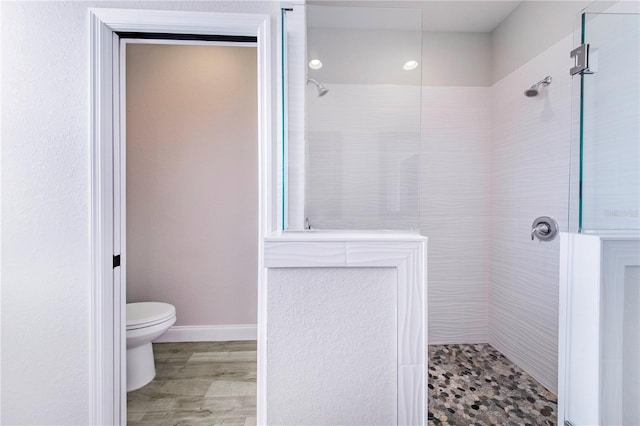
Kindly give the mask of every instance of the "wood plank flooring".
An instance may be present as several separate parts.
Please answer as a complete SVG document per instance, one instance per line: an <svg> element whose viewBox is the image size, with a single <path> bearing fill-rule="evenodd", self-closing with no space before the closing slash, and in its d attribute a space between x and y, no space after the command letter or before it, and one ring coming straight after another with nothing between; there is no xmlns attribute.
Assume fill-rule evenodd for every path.
<svg viewBox="0 0 640 426"><path fill-rule="evenodd" d="M127 394L127 412L129 425L231 425L246 426L255 425L256 399L256 341L238 341L231 342L158 343L153 345L156 364L156 377L150 384Z"/></svg>

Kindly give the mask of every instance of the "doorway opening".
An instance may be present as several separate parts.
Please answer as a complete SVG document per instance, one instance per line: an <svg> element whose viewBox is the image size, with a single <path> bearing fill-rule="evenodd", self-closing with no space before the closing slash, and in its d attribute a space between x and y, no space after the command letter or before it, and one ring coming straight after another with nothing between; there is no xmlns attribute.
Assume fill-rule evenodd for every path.
<svg viewBox="0 0 640 426"><path fill-rule="evenodd" d="M236 416L243 424L255 421L258 227L257 64L255 37L229 37L165 38L171 35L120 34L121 128L121 190L125 192L121 198L121 283L126 292L127 424L160 420L171 421Z"/></svg>
<svg viewBox="0 0 640 426"><path fill-rule="evenodd" d="M91 367L92 376L91 417L94 424L127 424L127 412L127 265L131 268L130 254L137 257L134 275L139 282L165 282L165 289L132 288L131 299L150 299L148 291L158 294L157 301L180 303L181 296L201 304L208 298L201 293L211 288L211 274L228 267L230 251L240 260L253 256L243 267L256 301L252 309L253 324L224 323L218 328L179 322L165 336L165 341L224 340L240 335L241 341L261 334L261 308L255 305L264 280L262 248L266 226L270 221L266 206L269 175L267 156L271 140L270 16L105 9L91 9L91 131L92 153L92 322ZM126 106L128 76L146 84L155 79L166 83L166 75L180 76L182 83L207 81L207 68L196 60L159 58L159 51L166 48L178 52L217 48L231 49L248 43L253 51L253 84L220 89L229 99L222 99L208 89L186 91L181 85L149 91L154 97L134 106L134 115ZM212 115L197 103L202 101L219 108L225 105L254 117L253 124L241 126L246 140L254 142L242 147L229 143L235 137L227 132L216 138ZM250 230L251 240L247 247L233 249L239 226L224 224L223 209L216 201L228 206L236 201L252 213L245 218L236 211L233 218ZM170 274L180 275L189 270L196 253L211 252L210 257L223 261L217 270L209 258L210 276L190 277L169 285ZM235 160L234 149L240 162L254 165L242 181L252 189L240 195L241 201L223 198L242 184L228 176L242 169ZM139 70L136 78L126 68L128 48L141 50L136 56L147 56L149 68ZM212 315L206 303L198 308L184 307L176 312L176 318L200 322L198 315ZM135 214L129 218L134 226L131 250L127 249L127 189L138 203ZM229 98L252 91L251 105L230 105ZM205 246L221 235L226 243L214 250ZM259 413L264 396L259 388L253 397ZM139 125L133 137L127 123L133 116ZM260 366L262 347L251 354ZM217 161L227 174L215 175ZM201 283L192 288L185 288L184 282ZM182 264L181 271L163 269ZM135 186L127 188L128 172ZM196 73L185 79L184 70ZM172 110L166 106L177 103L181 106ZM136 143L127 147L128 136ZM190 175L196 178L190 182L183 179ZM167 193L178 197L167 201ZM182 123L171 121L181 115ZM227 285L226 292L234 290L233 285ZM209 393L220 395L217 387ZM253 372L254 390L257 373ZM233 302L226 305L233 312ZM172 67L183 66L183 71Z"/></svg>

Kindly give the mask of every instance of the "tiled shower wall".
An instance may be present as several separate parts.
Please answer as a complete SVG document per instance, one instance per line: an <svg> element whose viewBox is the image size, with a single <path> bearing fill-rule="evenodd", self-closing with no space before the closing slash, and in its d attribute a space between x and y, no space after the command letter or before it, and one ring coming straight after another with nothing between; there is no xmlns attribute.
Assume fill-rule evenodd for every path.
<svg viewBox="0 0 640 426"><path fill-rule="evenodd" d="M556 217L562 228L566 228L567 220L571 110L571 85L569 53L572 46L572 36L568 36L492 86L491 118L489 262L489 343L555 393L557 386L558 286L559 260L559 241L546 242L532 241L530 237L531 222L541 215ZM550 74L554 81L536 97L528 98L523 95L523 90Z"/></svg>
<svg viewBox="0 0 640 426"><path fill-rule="evenodd" d="M429 344L462 343L484 343L488 341L488 296L489 270L488 266L489 236L489 164L491 117L491 87L424 87L422 101L422 127L420 229L422 234L428 236L428 298Z"/></svg>

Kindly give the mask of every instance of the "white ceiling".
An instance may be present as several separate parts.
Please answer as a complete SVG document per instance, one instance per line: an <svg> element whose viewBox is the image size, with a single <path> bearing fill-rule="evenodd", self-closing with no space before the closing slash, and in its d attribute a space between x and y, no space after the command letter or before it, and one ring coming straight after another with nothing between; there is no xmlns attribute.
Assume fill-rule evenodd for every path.
<svg viewBox="0 0 640 426"><path fill-rule="evenodd" d="M506 19L522 1L488 1L484 0L466 1L449 0L445 1L310 1L308 5L336 6L334 7L313 7L309 9L307 25L311 28L338 28L361 29L402 30L420 30L420 17L416 10L422 10L422 31L471 32L491 32L505 19ZM342 9L336 14L336 8Z"/></svg>

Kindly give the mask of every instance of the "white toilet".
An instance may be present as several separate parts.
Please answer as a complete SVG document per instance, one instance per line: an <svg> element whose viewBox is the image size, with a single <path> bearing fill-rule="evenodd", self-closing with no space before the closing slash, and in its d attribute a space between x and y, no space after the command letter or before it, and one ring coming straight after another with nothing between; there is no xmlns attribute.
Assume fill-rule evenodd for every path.
<svg viewBox="0 0 640 426"><path fill-rule="evenodd" d="M152 346L152 342L165 333L176 322L176 310L173 305L159 302L140 302L138 303L127 303L126 308L126 336L127 358L127 392L138 389L147 384L155 377L156 372Z"/></svg>

